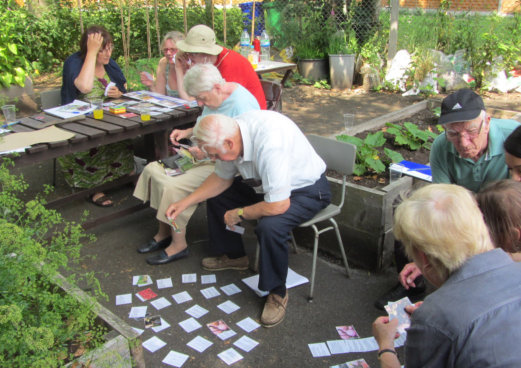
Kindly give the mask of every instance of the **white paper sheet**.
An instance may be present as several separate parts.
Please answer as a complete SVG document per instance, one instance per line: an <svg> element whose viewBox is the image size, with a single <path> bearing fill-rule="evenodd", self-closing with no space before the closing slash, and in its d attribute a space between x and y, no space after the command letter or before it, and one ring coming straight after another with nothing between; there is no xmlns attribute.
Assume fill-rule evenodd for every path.
<svg viewBox="0 0 521 368"><path fill-rule="evenodd" d="M309 282L309 279L299 274L292 270L293 269L288 268L288 273L286 281L286 288L289 289ZM261 291L258 287L259 276L258 274L241 280L255 292L258 296L263 297L269 294L267 291Z"/></svg>
<svg viewBox="0 0 521 368"><path fill-rule="evenodd" d="M220 309L227 314L230 314L234 312L239 309L240 309L240 307L231 301L228 300L228 301L222 303L217 306Z"/></svg>
<svg viewBox="0 0 521 368"><path fill-rule="evenodd" d="M260 343L256 341L247 336L243 336L232 344L246 352L249 352L257 346Z"/></svg>
<svg viewBox="0 0 521 368"><path fill-rule="evenodd" d="M236 323L240 328L249 333L260 327L260 324L256 322L256 321L249 317L246 318Z"/></svg>
<svg viewBox="0 0 521 368"><path fill-rule="evenodd" d="M327 347L326 343L316 343L312 344L308 344L308 346L310 350L313 357L318 357L329 356L331 355Z"/></svg>
<svg viewBox="0 0 521 368"><path fill-rule="evenodd" d="M197 320L192 317L191 317L179 323L180 327L181 326L185 332L189 333L202 327L202 326Z"/></svg>
<svg viewBox="0 0 521 368"><path fill-rule="evenodd" d="M201 275L201 284L207 284L216 283L216 276L215 274L211 274L209 275Z"/></svg>
<svg viewBox="0 0 521 368"><path fill-rule="evenodd" d="M214 287L213 286L205 289L202 289L201 292L206 299L210 299L218 296L221 295L218 290Z"/></svg>
<svg viewBox="0 0 521 368"><path fill-rule="evenodd" d="M185 312L196 319L201 317L208 313L208 310L196 304L196 305L193 306L187 309Z"/></svg>
<svg viewBox="0 0 521 368"><path fill-rule="evenodd" d="M166 329L166 328L170 327L170 324L162 318L160 318L161 322L161 325L153 327L152 328L153 331L156 332L156 333Z"/></svg>
<svg viewBox="0 0 521 368"><path fill-rule="evenodd" d="M176 367L182 367L182 366L186 361L189 357L189 355L184 354L171 350L165 357L162 361L162 363L168 364L168 365Z"/></svg>
<svg viewBox="0 0 521 368"><path fill-rule="evenodd" d="M144 318L146 314L147 308L147 306L142 306L138 307L132 307L129 314L129 318Z"/></svg>
<svg viewBox="0 0 521 368"><path fill-rule="evenodd" d="M120 305L131 304L132 302L132 294L130 293L128 294L124 294L116 295L116 305Z"/></svg>
<svg viewBox="0 0 521 368"><path fill-rule="evenodd" d="M155 300L150 303L156 308L156 310L160 310L171 305L171 304L165 297L161 297L161 298Z"/></svg>
<svg viewBox="0 0 521 368"><path fill-rule="evenodd" d="M230 296L241 292L242 290L233 283L229 284L220 288L227 296Z"/></svg>
<svg viewBox="0 0 521 368"><path fill-rule="evenodd" d="M188 343L187 344L188 346L197 351L201 353L203 352L209 347L214 344L212 342L200 336L197 336Z"/></svg>
<svg viewBox="0 0 521 368"><path fill-rule="evenodd" d="M168 278L160 279L156 280L158 290L159 289L161 289L173 287L172 280L170 277Z"/></svg>
<svg viewBox="0 0 521 368"><path fill-rule="evenodd" d="M196 273L193 273L189 274L183 274L182 277L182 283L196 283L197 281L197 275Z"/></svg>
<svg viewBox="0 0 521 368"><path fill-rule="evenodd" d="M172 298L177 302L175 303L179 304L193 300L193 299L188 292L184 291L173 295L172 294Z"/></svg>
<svg viewBox="0 0 521 368"><path fill-rule="evenodd" d="M230 365L242 359L244 357L235 350L236 349L230 348L218 354L218 357L222 360L228 365Z"/></svg>
<svg viewBox="0 0 521 368"><path fill-rule="evenodd" d="M141 345L152 353L160 349L166 345L166 342L162 341L159 337L154 336L149 339L143 342Z"/></svg>

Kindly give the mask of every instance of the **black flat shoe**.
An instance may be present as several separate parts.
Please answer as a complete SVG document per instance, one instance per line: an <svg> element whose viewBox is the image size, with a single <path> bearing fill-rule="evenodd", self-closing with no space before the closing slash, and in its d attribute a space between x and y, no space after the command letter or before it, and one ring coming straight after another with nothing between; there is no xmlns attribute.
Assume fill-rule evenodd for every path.
<svg viewBox="0 0 521 368"><path fill-rule="evenodd" d="M157 242L153 239L152 239L147 243L143 245L137 249L138 253L147 253L155 251L166 248L171 242L172 238L170 236L158 242Z"/></svg>
<svg viewBox="0 0 521 368"><path fill-rule="evenodd" d="M148 264L152 265L156 265L165 264L188 256L188 248L185 248L185 249L173 255L169 256L168 256L164 250L162 251L158 254L147 258L146 260Z"/></svg>

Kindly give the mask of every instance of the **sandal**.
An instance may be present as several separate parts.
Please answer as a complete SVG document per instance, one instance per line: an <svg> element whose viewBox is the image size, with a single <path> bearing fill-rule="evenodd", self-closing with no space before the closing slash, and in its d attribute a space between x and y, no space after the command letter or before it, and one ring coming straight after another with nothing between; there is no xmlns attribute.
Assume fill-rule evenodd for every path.
<svg viewBox="0 0 521 368"><path fill-rule="evenodd" d="M112 207L113 205L111 198L102 193L102 195L96 199L94 200L95 195L100 193L95 193L95 194L90 195L88 200L92 203L98 206L103 207Z"/></svg>

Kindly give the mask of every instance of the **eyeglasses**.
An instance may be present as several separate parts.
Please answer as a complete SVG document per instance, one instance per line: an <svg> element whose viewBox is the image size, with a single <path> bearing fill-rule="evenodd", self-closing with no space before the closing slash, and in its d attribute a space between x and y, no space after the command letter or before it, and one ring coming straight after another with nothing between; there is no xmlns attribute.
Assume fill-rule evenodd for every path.
<svg viewBox="0 0 521 368"><path fill-rule="evenodd" d="M172 54L176 54L178 50L179 49L173 48L165 48L163 49L162 50L163 54L165 54L169 52L174 53Z"/></svg>
<svg viewBox="0 0 521 368"><path fill-rule="evenodd" d="M98 53L99 54L103 53L104 52L111 53L113 51L114 45L112 44L107 44L105 47L105 48L99 50Z"/></svg>
<svg viewBox="0 0 521 368"><path fill-rule="evenodd" d="M483 118L480 124L478 129L478 127L476 127L466 130L464 130L460 132L453 130L445 130L446 138L450 140L455 140L461 137L464 135L469 139L475 139L481 133L482 127L484 123L484 119Z"/></svg>

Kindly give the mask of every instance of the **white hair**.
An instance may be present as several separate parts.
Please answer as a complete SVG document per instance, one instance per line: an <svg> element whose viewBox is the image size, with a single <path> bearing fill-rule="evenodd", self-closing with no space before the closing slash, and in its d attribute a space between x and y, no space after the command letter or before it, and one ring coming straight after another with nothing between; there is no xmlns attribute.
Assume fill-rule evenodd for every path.
<svg viewBox="0 0 521 368"><path fill-rule="evenodd" d="M211 91L216 84L224 85L225 79L221 75L218 69L214 65L207 63L204 64L197 64L191 67L186 73L183 82L185 90L190 96L194 97L198 96L202 92Z"/></svg>
<svg viewBox="0 0 521 368"><path fill-rule="evenodd" d="M223 144L225 139L232 138L237 132L239 128L238 124L235 119L221 114L209 114L198 121L194 127L192 139L197 142L200 148L206 153L206 147L212 147L224 153L224 149Z"/></svg>

